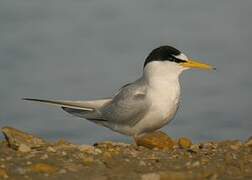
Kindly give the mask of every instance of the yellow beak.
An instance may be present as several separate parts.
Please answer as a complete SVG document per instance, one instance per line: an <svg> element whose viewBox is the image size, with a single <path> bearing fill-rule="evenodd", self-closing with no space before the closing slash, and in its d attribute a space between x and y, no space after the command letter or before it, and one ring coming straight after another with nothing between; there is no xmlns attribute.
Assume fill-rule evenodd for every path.
<svg viewBox="0 0 252 180"><path fill-rule="evenodd" d="M190 68L195 68L209 70L215 70L216 68L210 65L203 63L202 63L189 59L189 60L183 63L181 63L182 66Z"/></svg>

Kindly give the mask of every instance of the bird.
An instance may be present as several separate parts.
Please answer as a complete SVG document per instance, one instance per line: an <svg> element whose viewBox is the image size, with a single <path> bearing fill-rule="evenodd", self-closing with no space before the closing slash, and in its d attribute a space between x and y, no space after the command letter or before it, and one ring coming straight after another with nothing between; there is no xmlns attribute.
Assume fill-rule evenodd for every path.
<svg viewBox="0 0 252 180"><path fill-rule="evenodd" d="M143 71L142 76L133 82L127 84L122 87L110 98L80 101L58 100L50 100L30 98L23 98L24 100L44 103L60 107L65 111L73 115L87 120L110 129L119 133L136 138L146 134L154 132L167 124L173 119L179 107L181 96L181 90L179 78L183 71L196 68L196 69L211 70L216 69L211 65L190 59L182 52L171 46L165 45L156 48L147 56L143 65Z"/></svg>

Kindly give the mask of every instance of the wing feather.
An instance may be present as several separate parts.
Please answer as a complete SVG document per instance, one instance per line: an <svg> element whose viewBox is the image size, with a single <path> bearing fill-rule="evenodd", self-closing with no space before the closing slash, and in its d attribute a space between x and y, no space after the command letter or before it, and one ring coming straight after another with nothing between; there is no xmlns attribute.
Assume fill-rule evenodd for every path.
<svg viewBox="0 0 252 180"><path fill-rule="evenodd" d="M132 126L134 126L137 122L143 118L147 111L149 107L149 104L146 98L146 89L143 83L140 81L141 82L136 82L128 85L122 88L121 89L114 97L110 103L109 103L100 110L102 115L104 119L107 119L112 122L116 124L126 124Z"/></svg>

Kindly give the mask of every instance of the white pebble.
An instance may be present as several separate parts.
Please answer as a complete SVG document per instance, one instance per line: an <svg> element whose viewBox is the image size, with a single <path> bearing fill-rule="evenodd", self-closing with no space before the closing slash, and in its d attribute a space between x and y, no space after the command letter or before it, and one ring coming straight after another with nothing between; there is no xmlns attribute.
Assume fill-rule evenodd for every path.
<svg viewBox="0 0 252 180"><path fill-rule="evenodd" d="M25 153L32 151L30 150L32 149L28 146L24 144L21 144L18 149L18 151Z"/></svg>

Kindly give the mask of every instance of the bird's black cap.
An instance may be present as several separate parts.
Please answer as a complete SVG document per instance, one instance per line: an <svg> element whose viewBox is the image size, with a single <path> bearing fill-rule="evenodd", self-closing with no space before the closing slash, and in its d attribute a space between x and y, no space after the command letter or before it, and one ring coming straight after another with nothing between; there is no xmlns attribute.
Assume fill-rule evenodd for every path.
<svg viewBox="0 0 252 180"><path fill-rule="evenodd" d="M175 48L170 46L160 46L152 51L148 56L145 61L144 66L144 67L149 63L153 61L169 61L179 63L185 62L185 60L179 59L175 57L181 54L181 52Z"/></svg>

